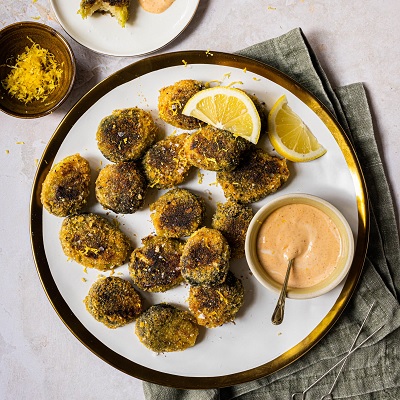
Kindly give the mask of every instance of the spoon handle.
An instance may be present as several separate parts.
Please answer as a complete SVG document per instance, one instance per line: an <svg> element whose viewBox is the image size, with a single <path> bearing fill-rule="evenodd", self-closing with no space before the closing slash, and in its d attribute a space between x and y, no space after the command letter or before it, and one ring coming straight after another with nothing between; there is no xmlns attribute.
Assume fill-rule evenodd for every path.
<svg viewBox="0 0 400 400"><path fill-rule="evenodd" d="M294 261L294 259L290 259L288 265L288 266L283 284L279 298L271 319L271 320L274 325L278 325L282 323L284 315L285 300L286 300L288 282L290 274L291 269Z"/></svg>

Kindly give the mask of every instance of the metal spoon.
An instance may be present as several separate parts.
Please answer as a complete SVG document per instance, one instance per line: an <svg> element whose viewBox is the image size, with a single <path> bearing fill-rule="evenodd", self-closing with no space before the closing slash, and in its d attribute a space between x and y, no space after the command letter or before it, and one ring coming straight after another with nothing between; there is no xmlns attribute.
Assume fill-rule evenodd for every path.
<svg viewBox="0 0 400 400"><path fill-rule="evenodd" d="M278 325L282 323L284 316L284 310L286 297L287 293L287 289L289 277L292 265L293 265L294 259L290 259L288 263L288 266L283 284L279 298L271 319L271 320L274 325Z"/></svg>

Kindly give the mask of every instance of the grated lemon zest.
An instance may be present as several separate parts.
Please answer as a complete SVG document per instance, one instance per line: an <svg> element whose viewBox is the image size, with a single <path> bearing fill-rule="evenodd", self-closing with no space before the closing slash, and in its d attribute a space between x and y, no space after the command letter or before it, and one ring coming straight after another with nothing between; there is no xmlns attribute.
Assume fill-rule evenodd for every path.
<svg viewBox="0 0 400 400"><path fill-rule="evenodd" d="M236 81L232 82L225 86L228 87L232 87L232 86L237 84L239 85L243 85L243 82L241 81Z"/></svg>
<svg viewBox="0 0 400 400"><path fill-rule="evenodd" d="M59 83L62 75L62 69L57 62L54 55L46 49L44 49L38 44L28 37L32 43L32 47L25 46L25 53L18 55L15 66L8 66L12 69L5 79L1 81L3 88L12 96L16 98L20 101L26 104L35 100L39 100L43 101L55 90Z"/></svg>

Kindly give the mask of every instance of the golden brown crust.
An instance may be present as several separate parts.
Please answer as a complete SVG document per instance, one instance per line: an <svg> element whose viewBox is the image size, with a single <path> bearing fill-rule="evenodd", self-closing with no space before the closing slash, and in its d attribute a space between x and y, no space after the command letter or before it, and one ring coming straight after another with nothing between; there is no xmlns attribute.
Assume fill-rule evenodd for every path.
<svg viewBox="0 0 400 400"><path fill-rule="evenodd" d="M91 172L88 161L78 154L74 154L65 158L53 166L43 182L41 194L41 201L46 210L51 214L62 217L79 212L87 203L89 195Z"/></svg>
<svg viewBox="0 0 400 400"><path fill-rule="evenodd" d="M270 155L261 148L252 147L250 151L244 155L243 159L237 168L232 171L221 171L217 172L217 181L223 189L226 198L234 200L240 203L250 203L258 201L270 194L276 192L288 179L290 174L286 164L286 160Z"/></svg>
<svg viewBox="0 0 400 400"><path fill-rule="evenodd" d="M221 232L228 241L231 251L231 258L242 258L245 254L245 240L248 227L253 217L253 213L252 208L248 205L240 204L233 201L228 201L225 203L218 203L217 208L212 220L212 228L217 229Z"/></svg>
<svg viewBox="0 0 400 400"><path fill-rule="evenodd" d="M155 142L157 134L157 128L150 113L139 108L134 107L120 110L114 110L112 114L103 118L99 125L96 136L98 147L104 157L113 162L130 161L140 159L148 148Z"/></svg>
<svg viewBox="0 0 400 400"><path fill-rule="evenodd" d="M96 181L95 188L96 197L99 202L105 209L109 209L117 213L131 214L135 212L143 206L144 201L147 190L147 182L140 165L136 162L123 162L115 164L109 164L101 170Z"/></svg>
<svg viewBox="0 0 400 400"><path fill-rule="evenodd" d="M183 280L180 267L180 259L183 247L183 243L176 239L167 238L158 236L148 236L142 240L142 247L135 249L131 255L129 265L129 273L133 282L139 289L150 292L164 292L180 284Z"/></svg>
<svg viewBox="0 0 400 400"><path fill-rule="evenodd" d="M184 279L191 285L201 285L214 286L223 283L229 270L230 249L226 240L219 230L203 227L191 235L187 241L183 250L181 261L181 268Z"/></svg>
<svg viewBox="0 0 400 400"><path fill-rule="evenodd" d="M233 273L229 272L224 283L214 287L198 286L191 286L189 292L189 296L188 300L189 308L195 317L199 325L204 326L208 328L212 328L220 326L226 323L234 321L237 313L243 304L244 300L244 289L241 280L235 277Z"/></svg>
<svg viewBox="0 0 400 400"><path fill-rule="evenodd" d="M254 104L258 112L260 118L261 126L260 135L262 135L268 131L268 113L266 109L266 106L264 102L260 102L258 98L254 95L246 92L246 94L250 97Z"/></svg>
<svg viewBox="0 0 400 400"><path fill-rule="evenodd" d="M65 218L62 224L60 232L60 239L63 250L66 256L84 266L101 270L108 270L124 264L128 257L131 249L131 244L129 240L118 228L114 226L105 218L92 213L73 215Z"/></svg>
<svg viewBox="0 0 400 400"><path fill-rule="evenodd" d="M205 124L194 117L186 116L182 114L183 109L189 99L194 95L206 87L199 81L193 80L182 80L161 89L158 101L159 117L169 124L182 129L191 130L196 129Z"/></svg>
<svg viewBox="0 0 400 400"><path fill-rule="evenodd" d="M240 137L236 137L230 132L213 127L208 125L191 134L185 143L184 147L186 155L190 163L198 168L211 171L232 170L239 164L242 155L245 150L249 148L250 142Z"/></svg>
<svg viewBox="0 0 400 400"><path fill-rule="evenodd" d="M144 171L149 182L149 186L159 189L166 189L171 188L180 184L185 180L192 166L187 159L183 147L185 140L190 136L186 133L184 133L179 135L167 137L167 138L156 143L148 150L143 158Z"/></svg>
<svg viewBox="0 0 400 400"><path fill-rule="evenodd" d="M179 238L189 236L199 228L204 221L205 211L205 203L203 199L187 190L180 188L176 188L169 191L160 197L157 201L150 205L150 210L153 211L151 218L156 231L157 235L174 238Z"/></svg>
<svg viewBox="0 0 400 400"><path fill-rule="evenodd" d="M137 320L135 326L135 332L141 342L149 349L157 353L166 352L182 351L194 345L196 341L199 332L199 328L194 317L189 312L181 310L169 304L157 304L152 306L141 315Z"/></svg>
<svg viewBox="0 0 400 400"><path fill-rule="evenodd" d="M135 320L142 311L142 302L140 297L133 287L130 282L121 278L112 276L114 277L104 277L97 280L91 287L84 301L87 311L98 321L110 328L114 329L118 327L123 326Z"/></svg>

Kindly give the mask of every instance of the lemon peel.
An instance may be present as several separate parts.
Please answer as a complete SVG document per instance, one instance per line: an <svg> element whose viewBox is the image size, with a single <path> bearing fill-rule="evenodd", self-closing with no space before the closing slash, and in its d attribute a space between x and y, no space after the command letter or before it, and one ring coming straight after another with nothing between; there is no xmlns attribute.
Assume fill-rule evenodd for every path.
<svg viewBox="0 0 400 400"><path fill-rule="evenodd" d="M271 109L268 116L268 135L272 145L279 154L289 160L295 162L304 162L314 160L324 155L327 151L318 141L309 128L297 114L289 107L287 99L283 94L275 103Z"/></svg>
<svg viewBox="0 0 400 400"><path fill-rule="evenodd" d="M260 117L256 108L250 97L242 90L230 87L222 86L218 86L199 91L186 104L182 113L185 115L194 117L217 128L226 130L255 144L257 143L260 135L261 127Z"/></svg>

